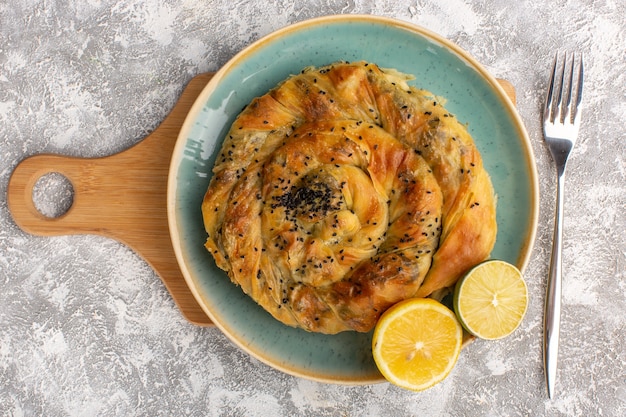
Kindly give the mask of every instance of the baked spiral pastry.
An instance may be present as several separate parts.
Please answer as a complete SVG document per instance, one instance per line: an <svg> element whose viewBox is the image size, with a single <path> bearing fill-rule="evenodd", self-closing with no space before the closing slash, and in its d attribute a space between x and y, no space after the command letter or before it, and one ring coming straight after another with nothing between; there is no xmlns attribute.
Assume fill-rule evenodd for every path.
<svg viewBox="0 0 626 417"><path fill-rule="evenodd" d="M204 223L208 236L206 246L217 263L242 290L281 322L310 331L332 334L347 330L369 331L387 308L408 297L426 297L453 284L469 268L488 257L496 237L495 202L493 188L474 143L464 126L442 106L442 99L408 85L409 76L365 62L339 63L316 69L308 68L284 81L269 93L253 100L236 119L222 145L202 207Z"/></svg>

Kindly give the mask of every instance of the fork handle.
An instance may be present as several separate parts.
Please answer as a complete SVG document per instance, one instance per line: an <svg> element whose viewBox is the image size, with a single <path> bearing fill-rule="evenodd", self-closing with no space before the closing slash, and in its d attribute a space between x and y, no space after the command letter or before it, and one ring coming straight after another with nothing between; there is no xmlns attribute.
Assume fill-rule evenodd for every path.
<svg viewBox="0 0 626 417"><path fill-rule="evenodd" d="M564 170L559 170L557 178L557 197L554 230L547 289L547 293L545 302L544 323L544 342L543 347L544 363L544 367L549 398L552 399L554 395L557 369L557 362L560 327L562 280L561 264L562 248L562 239L564 187Z"/></svg>

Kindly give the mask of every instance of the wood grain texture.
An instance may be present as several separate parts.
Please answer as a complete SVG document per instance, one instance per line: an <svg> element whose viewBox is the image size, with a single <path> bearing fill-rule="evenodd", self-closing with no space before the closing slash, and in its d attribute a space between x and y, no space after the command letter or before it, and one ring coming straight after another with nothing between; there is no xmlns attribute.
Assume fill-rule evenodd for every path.
<svg viewBox="0 0 626 417"><path fill-rule="evenodd" d="M8 207L17 225L27 232L35 235L46 236L77 234L95 234L112 238L130 247L146 261L161 278L185 318L196 325L205 326L212 324L191 293L178 266L170 238L167 215L167 183L170 160L178 134L190 108L213 75L205 72L192 79L171 112L156 130L136 145L118 154L100 158L76 158L47 154L32 156L19 163L12 174L8 184L7 199ZM32 196L35 183L43 176L54 171L68 178L74 189L73 203L69 210L60 217L52 218L42 215L35 206ZM515 105L515 88L506 80L497 80Z"/></svg>

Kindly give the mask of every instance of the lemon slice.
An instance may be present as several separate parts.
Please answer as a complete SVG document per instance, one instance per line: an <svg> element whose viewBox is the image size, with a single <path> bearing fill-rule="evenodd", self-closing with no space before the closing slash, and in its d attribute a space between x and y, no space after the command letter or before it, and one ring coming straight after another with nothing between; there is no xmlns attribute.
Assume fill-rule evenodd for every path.
<svg viewBox="0 0 626 417"><path fill-rule="evenodd" d="M465 329L474 336L484 339L491 340L499 339L508 336L519 326L526 312L528 300L528 293L526 284L521 273L515 266L500 260L488 260L476 266L457 282L454 295L453 306L458 318Z"/></svg>
<svg viewBox="0 0 626 417"><path fill-rule="evenodd" d="M374 360L383 376L390 382L400 387L415 391L421 391L431 387L443 380L450 373L457 361L461 347L463 333L462 328L454 313L442 304L432 299L415 298L403 301L391 307L380 318L374 330L372 345Z"/></svg>

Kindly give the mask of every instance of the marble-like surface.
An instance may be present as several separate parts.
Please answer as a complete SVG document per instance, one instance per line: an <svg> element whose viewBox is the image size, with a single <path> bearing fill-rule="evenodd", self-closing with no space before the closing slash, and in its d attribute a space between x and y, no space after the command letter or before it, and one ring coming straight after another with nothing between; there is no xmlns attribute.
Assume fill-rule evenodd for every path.
<svg viewBox="0 0 626 417"><path fill-rule="evenodd" d="M112 415L301 416L626 416L626 163L626 52L626 5L622 0L520 1L343 0L339 1L146 0L130 1L92 0L71 2L19 0L0 1L0 416L107 416ZM326 385L282 374L245 355L214 328L199 328L184 321L160 280L143 260L118 242L95 236L34 237L17 228L6 205L7 182L13 169L26 156L48 152L84 157L105 156L127 149L151 132L166 116L188 81L198 73L216 70L242 48L271 31L308 18L339 13L364 13L399 18L425 27L459 44L496 76L511 80L518 92L518 109L532 139L540 180L540 221L532 257L525 272L531 296L527 318L513 336L500 342L477 341L464 351L450 378L425 393L409 393L386 383L367 386ZM562 334L556 400L547 400L542 367L541 342L544 295L551 240L555 187L553 163L542 141L539 113L547 82L547 73L556 49L584 51L586 68L585 105L581 136L569 163L566 193ZM55 216L72 202L66 186L57 178L49 178L37 187L35 197L42 211Z"/></svg>

